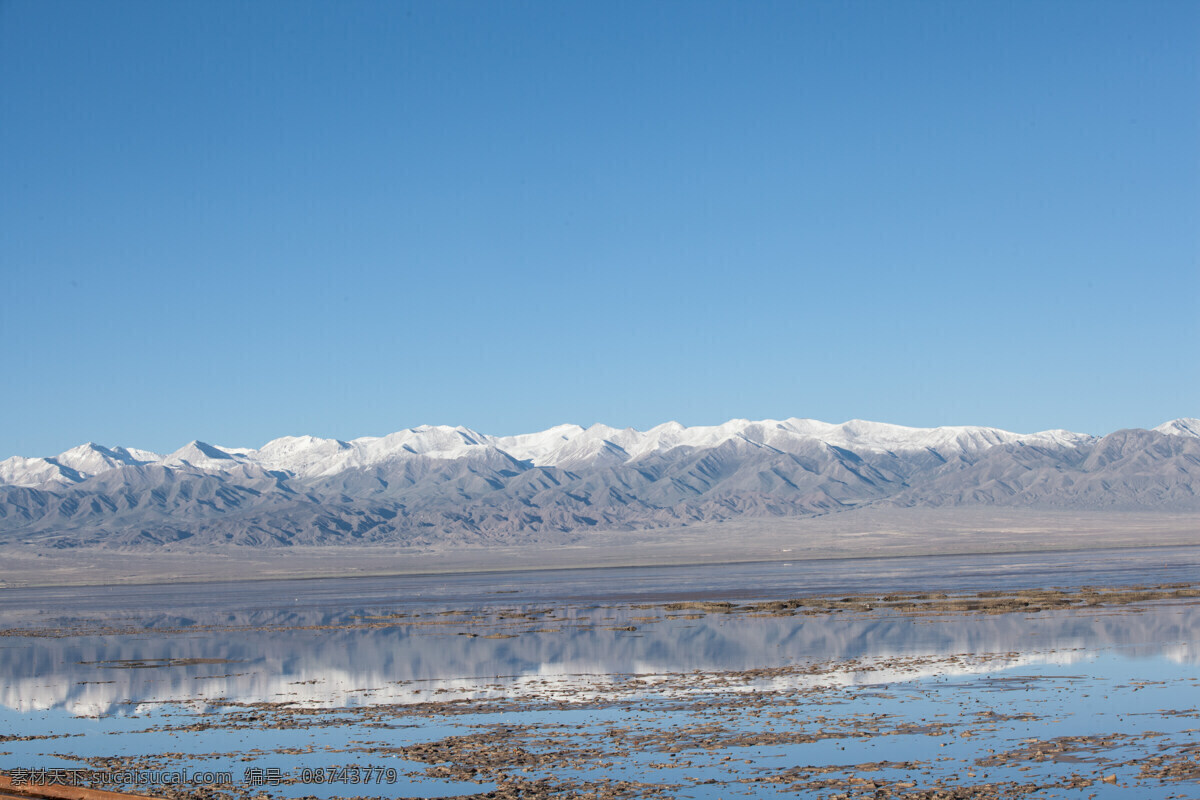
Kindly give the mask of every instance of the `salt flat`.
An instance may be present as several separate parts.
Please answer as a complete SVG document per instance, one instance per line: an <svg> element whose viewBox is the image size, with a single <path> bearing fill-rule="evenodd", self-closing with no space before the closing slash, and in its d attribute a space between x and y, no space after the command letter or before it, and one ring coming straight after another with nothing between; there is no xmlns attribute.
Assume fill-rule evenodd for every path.
<svg viewBox="0 0 1200 800"><path fill-rule="evenodd" d="M16 543L0 547L0 587L51 585L84 585L481 572L498 570L731 563L757 561L1049 551L1080 551L1102 548L1200 545L1200 518L1195 513L1038 511L1023 509L867 509L805 519L751 519L650 530L589 532L586 536L545 534L532 543L508 546L500 542L422 547L361 545L258 548L169 545L156 549L81 547L50 549Z"/></svg>

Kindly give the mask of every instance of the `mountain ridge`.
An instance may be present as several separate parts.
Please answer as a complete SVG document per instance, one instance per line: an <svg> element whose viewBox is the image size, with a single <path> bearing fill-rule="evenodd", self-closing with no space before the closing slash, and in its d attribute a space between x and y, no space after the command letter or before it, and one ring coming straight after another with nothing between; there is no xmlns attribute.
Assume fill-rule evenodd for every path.
<svg viewBox="0 0 1200 800"><path fill-rule="evenodd" d="M195 440L169 454L87 443L50 458L0 460L0 541L39 542L56 548L89 545L153 546L186 540L194 544L290 545L368 542L406 545L532 543L549 535L579 538L598 530L637 531L730 520L817 516L870 506L935 508L973 506L1200 512L1200 419L1180 418L1151 429L1127 429L1099 437L1060 430L1023 434L977 426L914 428L857 420L837 424L794 418L783 420L732 420L721 425L691 427L669 422L644 431L603 426L560 425L541 432L497 438L462 426L425 426L347 441L306 436L277 438L257 449L219 447Z"/></svg>
<svg viewBox="0 0 1200 800"><path fill-rule="evenodd" d="M168 454L121 446L110 448L91 441L49 458L13 456L0 462L0 485L39 486L53 481L54 466L88 476L126 464L153 463L217 466L245 460L306 476L331 474L341 468L367 466L407 454L451 458L463 457L469 448L493 446L540 467L587 460L588 450L625 455L630 462L655 451L681 446L713 446L736 436L770 446L784 438L813 439L852 449L893 450L979 448L1012 441L1094 441L1102 437L1059 429L1023 434L987 426L946 426L919 428L855 419L838 424L794 417L783 420L758 420L734 419L720 425L687 427L672 421L641 431L632 428L618 429L598 423L587 428L572 424L558 425L541 432L494 437L462 426L418 426L378 437L360 437L349 441L304 435L280 437L256 448L218 446L195 440ZM1167 435L1200 437L1200 418L1178 418L1152 429Z"/></svg>

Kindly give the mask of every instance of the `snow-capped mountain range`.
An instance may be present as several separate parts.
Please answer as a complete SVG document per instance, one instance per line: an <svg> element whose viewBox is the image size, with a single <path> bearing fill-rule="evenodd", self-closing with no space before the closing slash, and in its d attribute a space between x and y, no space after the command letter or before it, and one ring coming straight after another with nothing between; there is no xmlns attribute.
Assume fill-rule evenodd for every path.
<svg viewBox="0 0 1200 800"><path fill-rule="evenodd" d="M495 437L463 427L425 426L349 441L303 436L278 438L256 449L192 442L170 454L88 443L49 458L13 457L0 462L0 539L33 534L39 539L72 532L64 541L157 542L193 538L250 543L365 539L373 541L436 537L507 536L529 531L656 527L745 516L787 516L828 513L870 504L931 505L1034 505L1200 510L1200 419L1176 419L1151 430L1127 430L1101 437L1059 430L1020 434L983 426L916 428L856 420L838 424L792 418L689 427L671 422L646 430L561 425L536 433Z"/></svg>
<svg viewBox="0 0 1200 800"><path fill-rule="evenodd" d="M1061 430L1020 435L995 428L968 426L917 428L858 420L837 424L794 418L783 420L732 420L721 425L687 427L672 421L641 432L633 428L617 429L599 423L587 428L571 424L557 426L541 432L502 437L483 434L465 427L421 426L378 437L363 437L348 441L294 435L273 440L258 449L216 446L195 440L167 455L133 448L107 447L89 442L48 458L13 457L0 462L0 483L21 486L69 485L122 467L153 465L184 467L221 472L245 463L305 478L330 476L350 469L370 467L416 456L448 460L468 458L495 451L539 467L580 468L598 463L625 464L677 448L711 448L732 440L779 452L796 452L815 442L856 451L883 452L932 452L947 458L1004 444L1075 446L1093 441L1098 437ZM1160 432L1200 437L1200 419L1178 419L1155 428Z"/></svg>

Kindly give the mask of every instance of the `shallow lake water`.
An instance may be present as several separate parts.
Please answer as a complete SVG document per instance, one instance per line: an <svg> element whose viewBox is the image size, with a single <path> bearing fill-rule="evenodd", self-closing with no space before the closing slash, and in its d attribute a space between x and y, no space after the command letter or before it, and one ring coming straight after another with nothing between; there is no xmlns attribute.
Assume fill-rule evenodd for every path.
<svg viewBox="0 0 1200 800"><path fill-rule="evenodd" d="M76 768L130 790L149 791L166 770L194 779L231 776L230 791L288 796L453 796L516 787L521 796L551 796L575 791L613 797L892 796L939 786L1002 788L963 796L1112 797L1199 797L1200 607L1193 598L1012 613L903 613L886 608L798 615L739 613L686 600L743 601L845 593L961 592L1193 582L1200 571L1191 547L1126 551L690 567L137 587L8 590L0 601L0 771Z"/></svg>

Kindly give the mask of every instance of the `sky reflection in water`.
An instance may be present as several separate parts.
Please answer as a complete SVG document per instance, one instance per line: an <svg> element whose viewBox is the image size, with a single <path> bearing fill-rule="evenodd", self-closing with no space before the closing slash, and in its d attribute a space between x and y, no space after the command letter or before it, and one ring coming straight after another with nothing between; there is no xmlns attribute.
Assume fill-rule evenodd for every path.
<svg viewBox="0 0 1200 800"><path fill-rule="evenodd" d="M645 571L596 571L584 581L566 585L558 575L497 575L456 596L452 579L384 579L260 583L221 593L210 587L146 587L95 596L85 589L30 590L5 596L0 615L11 634L0 639L0 730L21 736L66 735L62 738L0 742L0 767L81 765L73 757L179 753L173 765L229 769L239 778L247 764L297 769L353 763L398 766L403 780L370 793L416 796L480 791L490 785L421 777L426 765L379 753L388 748L486 729L498 721L597 736L616 723L634 730L694 726L712 715L677 705L690 697L725 696L724 725L749 731L762 722L735 698L781 697L779 728L802 729L815 714L882 714L894 720L978 722L981 709L1013 718L971 738L907 733L716 750L689 767L673 768L652 746L607 768L611 776L679 783L674 796L726 796L772 765L929 760L933 746L953 760L941 771L960 770L1029 736L1156 732L1169 737L1198 726L1194 715L1161 715L1157 711L1196 709L1200 607L1168 601L1138 607L1017 614L914 617L891 612L785 617L670 612L628 604L629 599L659 601L710 590L712 596L790 596L797 583L782 565L742 566L740 576L721 575L713 568L662 571L653 593ZM1158 551L1099 559L1090 567L1057 572L1059 585L1157 582L1186 574L1190 564ZM324 709L320 727L306 724L282 730L216 724L200 730L186 728L258 702ZM1006 556L940 575L942 588L971 587L1002 575L1015 586L1053 585ZM529 704L445 718L403 711L430 700L525 698ZM860 582L843 581L840 592L917 582L894 564L859 570ZM271 788L274 794L328 796L363 792L301 784ZM578 593L603 582L607 601L578 604ZM70 636L21 636L17 627L57 628ZM1087 791L1118 798L1120 786L1096 784ZM1046 575L1063 565L1052 555L1039 562ZM1001 779L1018 767L993 766L990 778ZM813 594L837 578L803 582ZM727 751L736 757L737 767L716 757ZM558 778L596 773L555 771ZM1066 765L1039 766L1047 776Z"/></svg>

